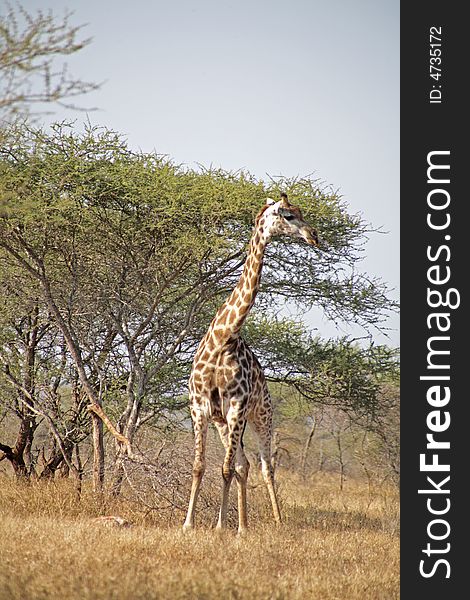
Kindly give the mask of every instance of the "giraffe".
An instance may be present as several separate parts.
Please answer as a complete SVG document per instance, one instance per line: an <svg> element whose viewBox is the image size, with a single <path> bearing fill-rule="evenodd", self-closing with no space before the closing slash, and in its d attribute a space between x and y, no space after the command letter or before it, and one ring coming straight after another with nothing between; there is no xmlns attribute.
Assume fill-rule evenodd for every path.
<svg viewBox="0 0 470 600"><path fill-rule="evenodd" d="M229 491L234 475L237 483L238 496L239 534L247 530L247 479L250 466L243 448L243 436L247 421L258 439L262 473L269 495L275 522L280 523L281 517L274 484L274 475L271 460L271 448L273 405L261 366L254 354L240 335L241 328L254 303L260 284L265 248L273 236L286 235L301 239L313 246L318 246L317 232L305 222L299 208L290 204L286 194L282 193L279 201L268 198L266 204L257 215L244 267L238 283L222 306L218 310L196 352L189 381L189 394L195 441L195 453L192 484L187 516L183 526L184 530L193 529L196 504L205 467L205 454L208 424L210 420L215 424L225 449L225 456L222 469L222 498L217 525L218 529L226 528Z"/></svg>

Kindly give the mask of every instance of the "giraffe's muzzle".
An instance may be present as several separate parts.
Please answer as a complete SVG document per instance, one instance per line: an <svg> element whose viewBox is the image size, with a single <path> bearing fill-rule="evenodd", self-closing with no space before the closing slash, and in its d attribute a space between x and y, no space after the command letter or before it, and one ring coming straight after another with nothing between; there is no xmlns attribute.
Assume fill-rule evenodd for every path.
<svg viewBox="0 0 470 600"><path fill-rule="evenodd" d="M304 228L301 230L301 234L304 240L310 245L317 247L319 247L319 242L317 233L314 229L308 228Z"/></svg>

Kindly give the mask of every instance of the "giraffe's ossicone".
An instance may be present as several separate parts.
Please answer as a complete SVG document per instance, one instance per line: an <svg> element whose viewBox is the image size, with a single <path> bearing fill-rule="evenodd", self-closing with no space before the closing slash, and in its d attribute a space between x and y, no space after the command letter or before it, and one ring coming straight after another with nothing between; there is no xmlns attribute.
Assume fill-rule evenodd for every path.
<svg viewBox="0 0 470 600"><path fill-rule="evenodd" d="M217 527L222 528L226 527L229 490L234 475L236 479L238 491L239 532L247 529L247 483L249 464L243 449L243 436L247 422L258 439L263 477L267 486L275 521L280 523L281 519L274 483L274 475L271 460L271 450L273 405L262 369L254 354L240 335L241 328L254 303L259 288L265 248L273 236L285 235L301 239L313 246L319 245L316 231L305 222L299 209L289 203L285 193L277 203L270 199L257 215L246 261L238 284L216 314L199 346L194 359L189 384L189 392L195 439L195 454L192 487L187 515L184 525L185 529L193 528L196 504L205 467L205 456L208 424L211 419L217 428L225 449L225 456L222 469L223 484L221 505Z"/></svg>

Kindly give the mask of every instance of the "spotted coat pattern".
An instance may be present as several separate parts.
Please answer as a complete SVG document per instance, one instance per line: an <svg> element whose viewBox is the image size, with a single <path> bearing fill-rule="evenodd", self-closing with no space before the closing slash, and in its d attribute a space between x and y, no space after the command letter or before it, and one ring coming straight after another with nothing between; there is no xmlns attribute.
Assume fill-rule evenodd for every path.
<svg viewBox="0 0 470 600"><path fill-rule="evenodd" d="M297 235L309 241L317 235L302 219L299 209L292 207L285 196L278 204L296 219L295 225L285 224L281 217L273 217L269 206L264 206L257 217L244 268L238 284L216 314L196 353L189 382L190 405L195 437L195 457L193 469L193 480L189 505L184 528L189 529L194 526L195 507L205 467L205 453L208 423L213 420L226 451L222 469L223 482L221 507L217 527L226 527L228 495L232 478L236 477L238 493L239 532L247 528L247 509L246 488L249 464L243 449L243 435L247 422L251 426L259 442L262 471L269 494L275 521L280 522L281 518L274 483L271 455L273 405L262 369L257 358L240 335L241 328L254 303L259 288L265 248L273 234Z"/></svg>

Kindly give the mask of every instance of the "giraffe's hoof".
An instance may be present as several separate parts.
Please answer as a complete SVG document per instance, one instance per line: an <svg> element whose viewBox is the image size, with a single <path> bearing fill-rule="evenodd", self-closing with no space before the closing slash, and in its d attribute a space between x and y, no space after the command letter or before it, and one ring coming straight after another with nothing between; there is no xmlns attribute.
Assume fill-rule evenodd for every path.
<svg viewBox="0 0 470 600"><path fill-rule="evenodd" d="M247 535L248 531L248 528L246 527L241 527L243 528L239 528L237 534L239 537L243 537Z"/></svg>
<svg viewBox="0 0 470 600"><path fill-rule="evenodd" d="M192 531L194 530L194 526L191 524L184 523L182 527L182 529L183 533L187 533Z"/></svg>

